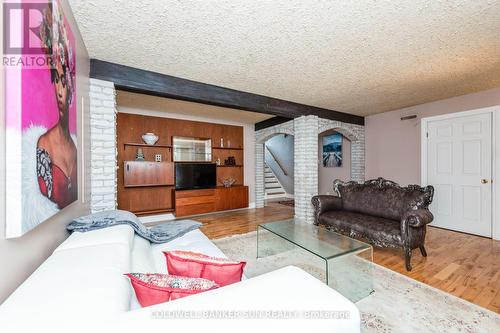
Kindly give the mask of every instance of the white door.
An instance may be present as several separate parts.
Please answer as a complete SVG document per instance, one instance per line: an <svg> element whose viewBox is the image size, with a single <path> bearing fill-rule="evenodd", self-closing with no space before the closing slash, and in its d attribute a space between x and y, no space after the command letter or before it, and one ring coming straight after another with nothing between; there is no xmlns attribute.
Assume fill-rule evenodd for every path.
<svg viewBox="0 0 500 333"><path fill-rule="evenodd" d="M435 195L430 210L436 216L432 225L439 227L490 237L492 232L492 113L462 116L427 122L427 184L435 186Z"/></svg>

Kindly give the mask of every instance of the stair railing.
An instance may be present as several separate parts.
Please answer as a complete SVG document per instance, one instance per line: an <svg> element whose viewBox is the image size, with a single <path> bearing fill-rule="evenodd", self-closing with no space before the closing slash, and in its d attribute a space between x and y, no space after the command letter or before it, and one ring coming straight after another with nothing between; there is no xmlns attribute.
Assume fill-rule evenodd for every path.
<svg viewBox="0 0 500 333"><path fill-rule="evenodd" d="M289 175L288 174L285 169L281 163L277 158L273 152L265 145L266 150L268 151L270 155L279 167L285 176Z"/></svg>

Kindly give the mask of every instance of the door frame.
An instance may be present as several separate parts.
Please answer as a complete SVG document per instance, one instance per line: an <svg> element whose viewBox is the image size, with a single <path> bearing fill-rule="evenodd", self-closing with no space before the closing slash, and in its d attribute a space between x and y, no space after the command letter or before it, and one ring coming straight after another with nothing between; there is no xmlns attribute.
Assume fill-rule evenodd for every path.
<svg viewBox="0 0 500 333"><path fill-rule="evenodd" d="M492 120L492 203L491 201L492 209L492 228L491 239L500 240L500 186L497 186L497 176L500 176L500 133L498 132L500 129L500 105L496 106L446 114L422 118L420 123L421 127L421 182L422 186L428 185L427 165L428 161L427 136L427 131L429 122L469 116L483 114L491 114Z"/></svg>

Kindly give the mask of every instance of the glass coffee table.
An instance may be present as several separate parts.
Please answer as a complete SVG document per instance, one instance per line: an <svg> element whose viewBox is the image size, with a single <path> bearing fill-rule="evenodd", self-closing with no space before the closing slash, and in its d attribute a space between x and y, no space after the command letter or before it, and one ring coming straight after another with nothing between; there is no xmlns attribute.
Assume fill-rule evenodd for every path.
<svg viewBox="0 0 500 333"><path fill-rule="evenodd" d="M325 283L342 294L353 302L359 301L373 292L372 268L373 252L371 245L337 233L315 225L304 223L295 219L291 219L272 223L260 224L257 229L257 258L262 258L278 254L289 253L293 260L297 260L297 265L309 268L313 271L318 269L324 273L323 279Z"/></svg>

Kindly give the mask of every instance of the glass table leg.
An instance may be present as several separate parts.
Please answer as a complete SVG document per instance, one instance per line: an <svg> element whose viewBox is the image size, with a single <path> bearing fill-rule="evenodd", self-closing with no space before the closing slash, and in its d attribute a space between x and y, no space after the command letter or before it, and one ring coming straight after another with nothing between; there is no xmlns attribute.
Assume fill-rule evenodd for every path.
<svg viewBox="0 0 500 333"><path fill-rule="evenodd" d="M257 244L256 259L260 258L259 257L259 232L260 226L257 226Z"/></svg>
<svg viewBox="0 0 500 333"><path fill-rule="evenodd" d="M325 259L326 269L325 275L326 277L326 284L329 285L329 264L328 260Z"/></svg>
<svg viewBox="0 0 500 333"><path fill-rule="evenodd" d="M348 254L328 260L327 269L327 284L334 289L353 302L357 302L373 293L373 252L371 247L358 252Z"/></svg>

